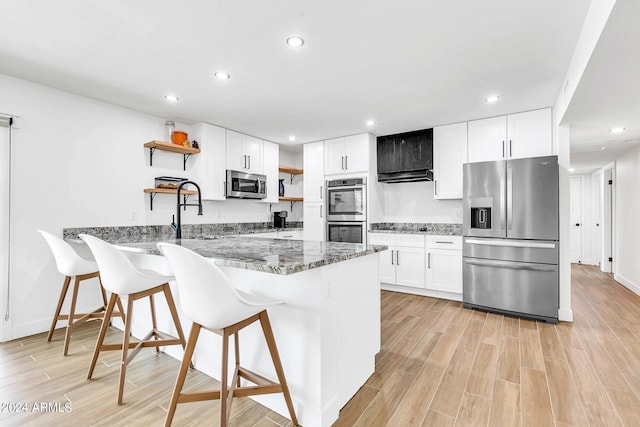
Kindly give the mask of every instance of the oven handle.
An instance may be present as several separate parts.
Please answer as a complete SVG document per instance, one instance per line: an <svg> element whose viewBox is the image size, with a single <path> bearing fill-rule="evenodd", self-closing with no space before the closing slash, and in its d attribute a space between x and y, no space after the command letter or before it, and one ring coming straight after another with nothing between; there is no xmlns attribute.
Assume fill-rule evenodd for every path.
<svg viewBox="0 0 640 427"><path fill-rule="evenodd" d="M479 259L469 259L465 258L464 261L466 264L478 266L491 267L504 268L518 270L524 270L546 272L554 272L558 266L554 265L537 264L509 261L503 261Z"/></svg>

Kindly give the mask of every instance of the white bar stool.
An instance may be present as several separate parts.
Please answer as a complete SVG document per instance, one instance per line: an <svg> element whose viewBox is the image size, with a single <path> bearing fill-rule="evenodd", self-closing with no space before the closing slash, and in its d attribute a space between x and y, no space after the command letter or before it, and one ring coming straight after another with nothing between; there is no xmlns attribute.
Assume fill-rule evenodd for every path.
<svg viewBox="0 0 640 427"><path fill-rule="evenodd" d="M104 288L112 293L106 311L105 319L110 319L116 302L121 298L128 299L125 321L125 329L123 333L123 342L119 344L103 344L108 325L105 321L100 330L87 378L91 380L100 351L122 350L119 384L117 403L122 404L127 365L143 347L155 347L159 353L159 346L180 345L185 349L185 339L168 282L175 279L171 276L165 276L153 271L137 269L129 259L118 249L110 244L92 236L81 233L80 237L87 243L92 252L100 270ZM130 342L133 301L149 296L152 321L152 329L139 342ZM178 338L158 330L155 313L154 294L163 292L177 331Z"/></svg>
<svg viewBox="0 0 640 427"><path fill-rule="evenodd" d="M74 327L90 319L98 318L103 319L107 305L107 301L105 291L100 282L100 289L103 301L103 305L89 313L75 313L80 282L96 277L100 281L100 276L97 264L79 256L72 246L61 238L43 230L37 230L44 238L52 251L59 273L65 276L55 313L47 337L47 342L51 341L57 322L61 320L67 320L66 332L63 349L63 355L67 356L73 327ZM60 314L72 277L74 282L69 314ZM122 317L124 312L120 303L118 312L113 315Z"/></svg>
<svg viewBox="0 0 640 427"><path fill-rule="evenodd" d="M266 308L284 302L269 300L235 289L222 271L208 260L188 249L170 243L158 243L157 247L167 257L174 272L179 289L181 305L184 312L193 322L185 353L178 374L164 426L170 426L178 403L212 400L220 400L221 408L220 426L227 426L233 397L241 397L282 392L293 424L298 425L295 413ZM181 393L201 328L222 335L222 365L220 390L190 393ZM260 322L279 382L279 384L240 366L240 356L238 332L256 321ZM235 348L235 369L230 387L228 383L228 340L229 336L234 336ZM241 377L257 385L241 387Z"/></svg>

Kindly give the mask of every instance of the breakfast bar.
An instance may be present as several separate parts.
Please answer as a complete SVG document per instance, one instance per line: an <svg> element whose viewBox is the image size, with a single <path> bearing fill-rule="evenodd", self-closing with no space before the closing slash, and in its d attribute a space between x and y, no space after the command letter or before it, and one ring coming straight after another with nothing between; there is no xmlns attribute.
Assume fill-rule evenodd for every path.
<svg viewBox="0 0 640 427"><path fill-rule="evenodd" d="M286 302L268 310L299 423L305 426L330 426L338 417L339 411L365 382L375 369L375 356L380 350L380 292L378 276L378 254L385 246L264 238L212 236L204 239L185 239L169 241L193 250L218 265L239 289ZM248 368L269 378L276 378L260 329L256 323L242 332L241 360ZM157 241L114 242L140 267L169 273L168 264L156 247ZM201 337L194 355L194 367L219 380L221 339L213 334L205 333ZM281 394L254 397L258 402L285 416L289 416ZM157 308L159 327L172 333L170 317L166 305ZM149 325L136 325L135 320L149 317L134 315L133 335L146 331ZM178 358L182 358L182 349L166 347L166 353ZM187 335L191 322L181 315L182 324ZM179 304L180 290L172 283L173 292ZM143 303L136 310L148 309ZM187 404L177 410L189 410Z"/></svg>

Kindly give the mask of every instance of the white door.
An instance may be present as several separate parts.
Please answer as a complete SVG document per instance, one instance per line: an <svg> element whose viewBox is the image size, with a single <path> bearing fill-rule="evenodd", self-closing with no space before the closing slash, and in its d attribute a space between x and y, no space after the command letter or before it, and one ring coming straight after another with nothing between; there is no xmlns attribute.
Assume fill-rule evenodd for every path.
<svg viewBox="0 0 640 427"><path fill-rule="evenodd" d="M11 325L5 321L5 317L8 307L7 302L9 282L9 254L10 212L10 154L8 122L5 117L0 117L0 317L0 341L4 341L10 338Z"/></svg>
<svg viewBox="0 0 640 427"><path fill-rule="evenodd" d="M486 119L470 121L468 123L468 162L478 162L498 160L506 158L506 135L507 131L506 116L501 116Z"/></svg>
<svg viewBox="0 0 640 427"><path fill-rule="evenodd" d="M322 202L324 198L324 142L320 141L303 145L303 197L305 202Z"/></svg>
<svg viewBox="0 0 640 427"><path fill-rule="evenodd" d="M381 283L392 284L396 283L395 250L396 248L392 246L389 246L389 249L379 253L379 279Z"/></svg>
<svg viewBox="0 0 640 427"><path fill-rule="evenodd" d="M425 278L425 252L424 248L403 247L396 247L396 254L395 258L396 270L396 285L424 288Z"/></svg>
<svg viewBox="0 0 640 427"><path fill-rule="evenodd" d="M582 222L582 200L583 176L572 176L570 182L570 222L571 226L570 239L570 263L581 263L582 259L582 246L583 238L582 233L584 228Z"/></svg>

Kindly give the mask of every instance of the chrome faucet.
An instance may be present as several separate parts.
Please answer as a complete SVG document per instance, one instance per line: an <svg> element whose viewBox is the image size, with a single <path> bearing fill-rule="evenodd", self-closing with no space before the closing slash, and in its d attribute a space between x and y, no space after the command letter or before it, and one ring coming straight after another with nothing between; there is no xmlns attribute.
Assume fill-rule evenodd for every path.
<svg viewBox="0 0 640 427"><path fill-rule="evenodd" d="M177 190L177 209L176 211L177 221L175 225L175 235L176 239L181 239L181 217L180 208L184 206L198 206L198 215L203 215L203 212L201 198L201 193L200 188L197 183L189 180L184 180L179 183ZM198 196L198 204L191 203L191 204L185 202L181 203L181 199L180 199L182 187L187 184L192 184L196 187ZM174 226L174 224L171 225Z"/></svg>

